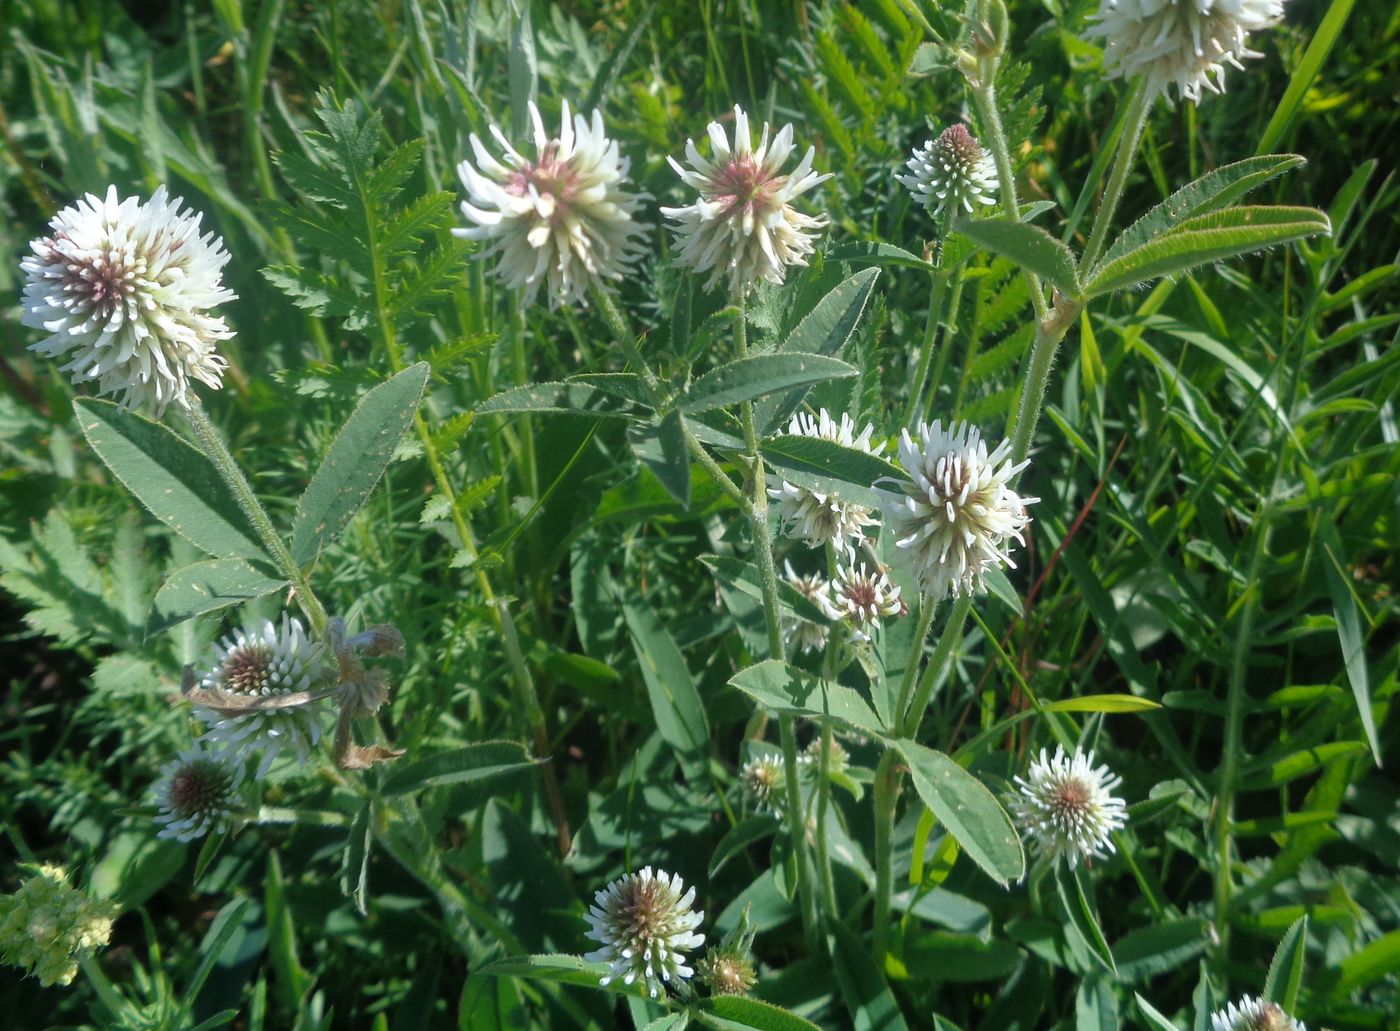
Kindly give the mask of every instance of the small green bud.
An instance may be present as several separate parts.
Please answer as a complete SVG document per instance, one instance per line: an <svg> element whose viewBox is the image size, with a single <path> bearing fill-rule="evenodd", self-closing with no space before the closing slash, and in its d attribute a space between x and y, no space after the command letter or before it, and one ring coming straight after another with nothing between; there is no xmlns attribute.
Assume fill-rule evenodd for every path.
<svg viewBox="0 0 1400 1031"><path fill-rule="evenodd" d="M0 960L24 968L45 986L71 983L79 969L75 958L107 945L118 908L112 901L92 899L83 892L69 886L67 873L59 866L43 865L14 895L0 896Z"/></svg>

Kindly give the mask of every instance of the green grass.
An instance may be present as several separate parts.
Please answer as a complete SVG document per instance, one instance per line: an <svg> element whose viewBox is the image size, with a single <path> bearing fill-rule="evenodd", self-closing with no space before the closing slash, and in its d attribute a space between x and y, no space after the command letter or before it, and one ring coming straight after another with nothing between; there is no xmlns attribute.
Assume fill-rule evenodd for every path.
<svg viewBox="0 0 1400 1031"><path fill-rule="evenodd" d="M935 225L891 177L917 143L962 115L987 134L964 80L912 13L947 41L963 32L955 9L899 2L530 4L385 2L169 4L0 0L0 583L6 665L0 811L7 833L0 892L17 887L21 860L60 862L123 907L111 941L66 989L10 978L0 990L10 1027L192 1027L229 1010L236 1028L644 1026L661 1004L602 992L573 962L505 958L591 950L582 916L595 891L623 872L658 865L694 883L712 944L751 907L760 997L826 1027L1147 1028L1135 992L1180 1029L1239 995L1288 987L1268 966L1298 959L1291 1010L1312 1028L1384 1029L1400 1014L1400 880L1396 876L1398 447L1393 83L1400 17L1385 3L1296 0L1220 97L1152 107L1107 241L1191 179L1258 153L1298 153L1308 162L1258 187L1247 203L1320 208L1332 230L1093 298L1063 325L1021 490L1040 498L1018 565L960 621L936 614L920 744L947 754L999 798L1042 747L1082 741L1120 776L1132 816L1113 856L1066 880L1039 868L1005 890L925 806L910 755L837 725L852 765L824 799L831 879L800 877L786 825L746 810L735 774L755 751L780 752L780 717L732 679L769 656L761 567L743 510L744 447L714 448L731 486L642 423L485 400L514 387L649 365L661 383L625 402L640 411L734 359L735 328L764 353L860 267L880 267L841 356L855 374L818 383L804 398L895 437L909 415L973 421L993 444L1010 434L1037 336L1026 269L1069 277L1047 237L948 245L941 287L922 265ZM381 769L274 766L257 820L211 849L160 841L146 809L158 770L197 730L178 687L240 615L276 616L283 594L148 633L156 589L203 554L145 511L87 445L64 374L25 348L19 262L54 211L112 182L125 197L169 183L231 251L226 389L201 396L276 527L293 541L298 499L364 393L419 360L432 366L423 406L362 509L305 567L316 596L355 627L392 622L405 636L404 658L371 660L394 685L377 725L356 730L406 753ZM654 210L691 199L665 160L735 105L794 131L832 178L799 203L831 218L811 267L736 307L673 267L670 233L617 292L620 329L605 306L524 309L450 233L463 192L453 169L493 122L520 140L531 95L555 126L559 105L600 110ZM1081 255L1110 176L1124 85L1099 74L1098 48L1077 38L1095 5L1015 2L996 92L1022 206L1045 202L1033 224ZM801 659L888 720L915 635L913 610L844 670ZM795 1027L764 1008L696 1004L690 1026ZM910 397L933 295L947 305L922 396ZM1132 695L1161 708L1102 713L1056 704L1101 694ZM861 241L901 247L913 260L848 260ZM814 571L823 557L780 537L776 557ZM876 886L890 870L893 925L881 941ZM709 432L743 437L741 406L708 417ZM399 188L367 189L364 177L399 162ZM813 475L860 478L827 453ZM413 231L386 243L382 231L407 209ZM306 169L336 180L334 195L308 190ZM804 747L819 732L802 718L788 744Z"/></svg>

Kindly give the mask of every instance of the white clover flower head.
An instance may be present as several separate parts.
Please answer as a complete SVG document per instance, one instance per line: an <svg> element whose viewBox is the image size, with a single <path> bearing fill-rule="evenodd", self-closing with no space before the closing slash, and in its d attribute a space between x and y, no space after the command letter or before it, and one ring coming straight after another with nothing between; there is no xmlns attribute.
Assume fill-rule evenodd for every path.
<svg viewBox="0 0 1400 1031"><path fill-rule="evenodd" d="M1102 37L1104 47L1104 66L1110 77L1147 76L1147 89L1164 96L1174 84L1180 97L1200 101L1203 88L1216 93L1224 92L1225 63L1244 70L1239 58L1262 56L1247 47L1247 33L1276 24L1282 18L1284 0L1101 0L1093 26L1086 31L1086 38Z"/></svg>
<svg viewBox="0 0 1400 1031"><path fill-rule="evenodd" d="M812 547L821 547L828 543L843 545L848 538L863 539L864 528L876 522L870 509L827 493L796 485L775 476L769 478L768 494L778 514L782 531L786 536L802 540ZM793 413L786 431L786 435L819 438L878 455L885 448L884 440L871 445L875 427L870 423L857 434L855 421L846 413L835 420L824 407L815 418L807 411Z"/></svg>
<svg viewBox="0 0 1400 1031"><path fill-rule="evenodd" d="M895 539L897 553L905 557L924 591L935 599L968 595L982 590L984 573L1001 565L1015 567L1008 553L1011 539L1025 546L1022 532L1030 521L1025 508L1040 499L1021 496L1009 486L1011 480L1029 461L1013 465L1009 459L1010 443L1005 440L989 454L978 430L966 424L950 425L946 432L938 421L918 425L915 436L903 430L898 455L911 480L897 482L897 492L876 486L885 520Z"/></svg>
<svg viewBox="0 0 1400 1031"><path fill-rule="evenodd" d="M1063 856L1072 869L1081 859L1100 858L1115 850L1110 835L1126 823L1126 804L1111 793L1122 781L1104 765L1093 767L1093 753L1084 754L1078 749L1068 758L1061 747L1057 747L1053 759L1042 749L1039 758L1032 762L1025 779L1015 777L1020 792L1009 801L1014 816L1039 852L1053 861Z"/></svg>
<svg viewBox="0 0 1400 1031"><path fill-rule="evenodd" d="M884 570L870 570L864 561L856 565L853 553L848 553L845 563L839 565L831 584L831 607L835 615L849 621L854 639L869 640L868 629L877 625L881 619L906 614L907 606L900 596L900 588L892 584Z"/></svg>
<svg viewBox="0 0 1400 1031"><path fill-rule="evenodd" d="M309 642L300 621L283 613L280 628L269 621L237 631L217 646L214 660L201 679L200 688L223 696L257 702L309 692L325 674L323 644ZM311 699L291 701L288 705L238 711L195 703L195 713L208 724L207 739L243 758L256 751L263 752L257 775L265 774L277 752L293 749L303 762L320 738L319 704Z"/></svg>
<svg viewBox="0 0 1400 1031"><path fill-rule="evenodd" d="M1306 1031L1305 1025L1297 1021L1276 1004L1252 997L1246 996L1237 1003L1232 1003L1211 1015L1211 1031Z"/></svg>
<svg viewBox="0 0 1400 1031"><path fill-rule="evenodd" d="M821 650L826 646L830 628L825 624L814 623L796 616L785 615L782 621L783 647L803 654ZM789 561L784 562L784 579L808 600L814 603L824 613L829 613L829 581L818 572L803 576L796 574Z"/></svg>
<svg viewBox="0 0 1400 1031"><path fill-rule="evenodd" d="M785 773L782 762L776 755L762 754L749 759L740 770L739 778L745 798L750 802L757 813L777 815L782 812L786 799L786 788Z"/></svg>
<svg viewBox="0 0 1400 1031"><path fill-rule="evenodd" d="M629 160L621 156L616 142L607 138L600 112L594 111L590 120L571 114L567 102L563 103L559 136L548 137L534 102L529 103L535 155L529 159L512 147L495 124L489 130L505 155L499 162L473 133L469 140L476 161L462 160L457 170L469 197L460 208L472 226L452 230L457 236L490 244L478 257L498 256L496 275L507 287L524 289L526 303L532 303L543 285L551 308L576 302L586 305L589 287L633 273L637 262L646 252L644 241L649 228L633 218L644 195L628 189Z"/></svg>
<svg viewBox="0 0 1400 1031"><path fill-rule="evenodd" d="M684 207L661 207L661 213L678 224L671 227L679 249L676 264L699 273L710 272L706 290L727 278L731 294L740 295L760 280L781 284L790 265L805 266L815 244L815 232L829 223L825 215L807 216L792 207L793 199L831 177L811 170L814 150L811 146L790 175L778 172L794 149L792 124L785 125L770 142L767 122L757 149L753 147L747 114L736 104L734 140L732 148L719 122L711 122L706 129L713 149L710 160L702 158L692 139L686 142L688 169L672 158L667 159L683 181L701 193L696 201Z"/></svg>
<svg viewBox="0 0 1400 1031"><path fill-rule="evenodd" d="M33 240L20 266L27 278L22 299L22 324L52 334L29 349L49 357L71 356L59 371L71 372L74 385L96 381L99 394L114 395L127 408L150 406L158 416L171 402L187 408L191 378L218 390L227 362L216 350L217 343L234 335L223 319L207 312L237 295L222 285L221 270L230 258L221 238L212 232L200 235L201 213L180 211L182 198L170 199L162 184L146 203L133 196L120 201L115 186L109 186L104 200L91 194L60 211L50 222L51 235Z"/></svg>
<svg viewBox="0 0 1400 1031"><path fill-rule="evenodd" d="M586 919L590 926L588 936L603 946L584 957L586 961L607 963L610 971L600 979L603 987L619 976L629 987L641 976L654 999L672 979L688 979L694 972L685 962L685 951L702 945L706 937L693 930L703 921L704 912L691 909L696 890L693 886L684 892L681 877L647 867L639 872L623 876L596 893Z"/></svg>
<svg viewBox="0 0 1400 1031"><path fill-rule="evenodd" d="M157 837L186 841L194 840L225 826L239 805L237 790L243 775L243 761L197 743L184 750L163 768L154 792L160 811L154 819L163 826Z"/></svg>
<svg viewBox="0 0 1400 1031"><path fill-rule="evenodd" d="M961 123L950 125L936 138L915 149L906 165L910 174L896 176L897 181L909 189L915 200L936 216L948 210L955 212L960 207L970 215L975 209L973 204L994 205L999 184L993 159Z"/></svg>

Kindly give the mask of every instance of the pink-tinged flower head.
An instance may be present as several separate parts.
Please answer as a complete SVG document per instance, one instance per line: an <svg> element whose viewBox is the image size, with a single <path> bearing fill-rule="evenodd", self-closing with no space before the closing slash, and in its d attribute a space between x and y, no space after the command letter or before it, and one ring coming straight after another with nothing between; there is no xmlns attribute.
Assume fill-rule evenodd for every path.
<svg viewBox="0 0 1400 1031"><path fill-rule="evenodd" d="M617 143L606 136L600 112L594 111L590 121L570 113L567 102L563 103L559 136L548 137L533 101L529 105L535 156L529 159L514 148L495 125L489 130L504 154L498 162L474 133L469 139L476 161L463 160L457 170L470 199L460 206L472 226L453 230L457 236L490 244L480 257L497 256L496 276L509 287L523 289L529 304L544 286L550 307L576 302L586 304L589 287L630 274L646 249L643 242L648 230L633 217L642 195L628 190L629 160L620 155Z"/></svg>
<svg viewBox="0 0 1400 1031"><path fill-rule="evenodd" d="M32 254L20 262L27 279L23 295L22 324L52 334L29 349L50 357L71 356L59 371L71 372L74 385L96 381L99 394L115 395L127 408L150 406L158 415L171 402L188 408L189 381L194 378L217 390L227 364L215 344L234 335L222 318L207 313L237 295L222 285L221 270L230 258L221 238L212 232L200 235L201 214L181 211L182 198L169 199L162 184L145 203L132 196L122 201L112 185L102 200L92 194L59 212L50 223L52 235L31 241Z"/></svg>
<svg viewBox="0 0 1400 1031"><path fill-rule="evenodd" d="M707 125L712 150L711 159L702 158L692 139L686 142L688 169L672 158L667 159L684 182L699 191L700 197L689 206L660 208L663 215L677 223L671 227L679 249L676 264L698 272L711 272L705 288L710 289L726 277L732 294L741 294L760 279L776 284L783 282L788 265L805 265L814 248L815 232L828 224L825 215L807 216L797 211L790 202L831 176L812 171L814 148L810 148L790 175L779 171L794 149L792 125L785 125L771 141L768 123L764 124L759 145L753 148L747 114L736 104L734 140L732 147L718 121Z"/></svg>
<svg viewBox="0 0 1400 1031"><path fill-rule="evenodd" d="M912 192L915 200L935 215L960 208L969 215L974 211L974 202L983 205L995 205L998 181L993 159L961 123L949 126L935 139L927 141L921 148L916 148L906 165L909 174L896 176L897 180Z"/></svg>

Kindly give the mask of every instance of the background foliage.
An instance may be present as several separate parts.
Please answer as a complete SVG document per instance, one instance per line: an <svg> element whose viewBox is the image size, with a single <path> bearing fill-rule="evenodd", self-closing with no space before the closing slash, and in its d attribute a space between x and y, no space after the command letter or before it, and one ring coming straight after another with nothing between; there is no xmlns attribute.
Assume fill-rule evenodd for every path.
<svg viewBox="0 0 1400 1031"><path fill-rule="evenodd" d="M923 34L898 3L534 3L525 28L511 5L463 2L134 4L0 0L0 337L0 557L6 673L0 808L15 858L61 859L127 908L100 966L128 1001L122 1026L186 1026L231 1008L239 1027L474 1027L612 1023L614 996L473 972L500 954L584 951L582 900L620 871L657 863L699 884L712 940L752 905L766 997L831 1026L889 1026L895 998L912 1025L1008 1028L1137 1026L1136 991L1188 1026L1199 984L1258 990L1283 931L1307 914L1300 1017L1330 1028L1384 1028L1400 1014L1400 820L1392 761L1396 750L1397 390L1394 155L1398 9L1377 0L1293 0L1282 27L1251 40L1266 55L1203 105L1157 106L1119 220L1130 220L1206 169L1256 153L1300 153L1309 163L1260 190L1268 202L1316 205L1331 215L1332 237L1231 261L1092 308L1061 352L1026 489L1042 498L1013 596L978 606L923 736L951 753L1027 704L1110 690L1160 700L1160 714L1103 718L1096 743L1137 808L1120 856L1094 868L1100 924L1117 960L1116 978L1099 967L1056 900L1004 894L966 861L920 852L889 988L844 930L827 957L806 951L766 841L716 852L743 814L734 780L752 707L728 681L762 649L762 611L698 558L743 554L738 517L700 471L682 510L610 420L469 414L501 388L619 367L596 311L518 311L449 234L459 190L451 169L493 119L518 137L533 72L544 111L601 106L642 187L666 204L682 197L665 157L738 100L817 145L830 246L877 239L920 253L931 226L890 175L928 131L964 115L960 77L915 55ZM54 210L111 182L143 194L167 181L229 246L230 376L208 406L283 525L332 436L363 391L414 360L433 365L424 415L457 501L448 505L411 434L365 509L321 556L314 577L333 612L399 625L408 641L386 722L410 760L517 735L503 647L479 573L509 596L540 691L574 846L561 862L535 780L503 751L480 754L491 775L432 786L416 797L459 911L402 854L354 848L358 804L332 779L273 775L266 804L295 816L250 827L194 876L198 849L160 841L139 805L163 760L188 738L187 711L171 704L183 664L205 658L218 616L148 633L152 598L168 572L198 557L109 478L73 423L66 381L23 349L17 262ZM1077 38L1091 3L1011 3L1013 57L998 83L1025 199L1053 204L1037 224L1083 243L1079 188L1106 147L1120 87L1094 73L1098 51ZM1025 288L1010 262L978 254L965 280L955 333L937 361L930 413L1002 431L1030 336ZM898 266L884 268L848 357L861 371L811 398L897 431L928 297L925 276ZM624 285L621 301L666 369L705 368L730 331L729 316L671 271L663 241L653 273ZM1235 834L1241 857L1226 924L1212 926L1218 854L1207 830L1228 683L1242 677L1249 700ZM0 991L11 1027L117 1026L89 981L64 991L9 979ZM788 293L760 294L751 325L776 337L847 272L820 257ZM1030 720L989 741L975 769L998 784L1050 738ZM658 664L698 707L691 728L661 727L646 672ZM854 804L874 759L853 740L851 790L837 793L852 843L869 842L868 808ZM843 898L858 899L870 865L857 843L837 854ZM908 872L921 809L911 803L895 841ZM460 516L477 531L477 554L459 548L449 525ZM346 177L372 165L377 188Z"/></svg>

